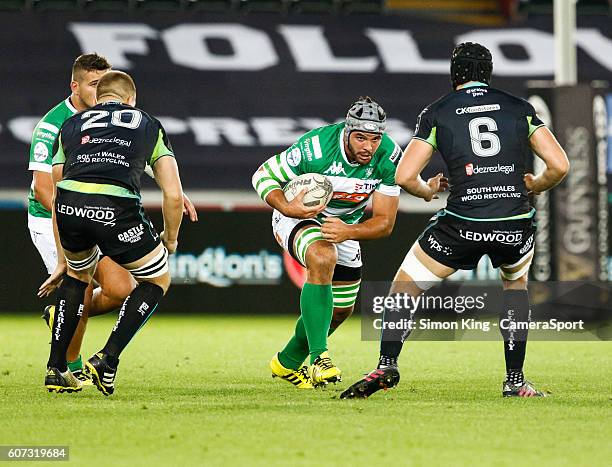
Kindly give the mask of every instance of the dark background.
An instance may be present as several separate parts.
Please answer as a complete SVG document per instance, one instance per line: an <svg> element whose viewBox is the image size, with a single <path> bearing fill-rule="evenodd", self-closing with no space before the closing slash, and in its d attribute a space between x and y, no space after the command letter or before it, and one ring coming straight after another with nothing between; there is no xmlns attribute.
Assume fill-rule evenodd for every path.
<svg viewBox="0 0 612 467"><path fill-rule="evenodd" d="M278 28L283 25L315 25L323 27L327 41L335 57L381 57L366 33L368 28L410 32L423 59L447 60L460 35L477 32L490 34L552 32L552 15L532 16L520 25L493 27L443 23L413 17L391 16L244 15L188 14L184 12L72 13L50 11L26 14L0 13L1 44L0 89L2 101L0 108L0 169L3 173L0 194L1 255L0 264L0 311L36 311L50 302L36 299L35 291L46 275L37 252L28 236L25 197L32 178L27 169L29 144L15 137L16 125L22 117L35 121L69 94L70 67L76 55L94 51L103 53L107 43L94 50L82 50L70 27L72 23L145 25L158 32L156 38L147 40L148 52L126 54L132 66L125 70L134 76L138 89L138 106L165 121L185 122L192 118L226 117L250 124L257 117L294 118L304 132L310 129L309 123L298 119L307 118L332 122L342 117L350 103L360 95L370 94L386 108L389 118L399 120L407 131L398 142L405 145L418 115L425 106L450 90L447 71L434 73L390 72L382 65L369 73L301 72ZM177 24L241 24L266 33L278 57L278 64L257 72L198 70L172 62L160 34ZM234 146L224 139L220 145L199 145L191 128L179 134L168 123L166 127L178 158L187 194L212 189L248 190L251 194L250 175L263 160L292 143L263 146L249 125L253 145ZM169 292L164 309L170 312L291 312L297 314L299 295L283 264L281 279L260 284L234 283L229 287L215 287L209 283L176 284ZM202 211L200 224L183 223L179 254L201 255L205 250L223 248L226 255L282 254L271 233L269 210L255 211ZM400 213L391 238L363 243L364 280L390 280L431 214ZM527 98L527 80L536 79L552 80L552 73L511 76L494 68L494 85ZM578 48L579 81L610 80L612 71ZM582 16L578 18L579 30L591 29L610 39L612 35L612 22L608 16ZM506 59L527 60L527 50L509 43L500 48ZM475 272L457 274L458 278L496 279L496 272L484 267ZM207 44L212 52L220 56L232 54L227 41L211 40ZM443 168L438 155L423 176ZM161 228L159 210L151 215ZM539 50L543 45L537 41L530 45ZM10 190L19 196L2 196ZM145 179L145 186L151 188L152 182Z"/></svg>
<svg viewBox="0 0 612 467"><path fill-rule="evenodd" d="M95 50L82 50L70 27L72 23L145 25L157 31L157 37L147 40L148 52L126 54L133 67L124 70L133 75L138 86L138 106L157 117L171 117L184 121L192 117L229 117L248 122L254 117L283 117L321 119L331 122L341 118L350 104L360 95L368 94L377 99L387 111L389 117L399 120L412 131L418 114L425 106L450 90L447 72L434 73L390 72L385 68L374 44L366 35L368 28L409 31L417 44L420 55L426 59L448 60L459 35L477 31L490 33L552 31L552 16L533 16L519 26L492 27L442 23L400 16L352 16L232 15L156 12L123 14L103 12L84 14L42 12L35 14L1 14L2 45L0 49L2 103L0 110L0 134L2 187L23 188L30 184L30 175L27 171L28 145L13 136L11 123L18 117L40 117L69 94L70 68L75 57L82 53L105 50L104 44ZM240 24L266 33L278 57L278 64L260 71L230 71L199 70L172 63L161 34L169 28L179 24ZM250 146L232 146L225 141L217 146L196 144L192 130L175 135L167 126L180 163L184 185L190 189L250 189L250 176L262 160L289 145L262 146L257 140ZM375 71L366 73L300 72L285 40L279 32L280 25L321 25L334 55L340 57L377 57L381 64ZM526 97L526 81L530 79L552 79L552 74L534 74L522 76L506 76L494 68L494 85ZM610 71L578 48L578 80L610 79ZM592 28L608 38L612 37L612 22L607 16L579 16L578 28ZM507 59L526 60L529 54L523 47L509 43L500 48ZM221 56L232 54L228 41L212 39L206 42L213 54ZM535 49L544 46L539 42L531 44ZM430 170L439 170L439 160ZM306 121L302 132L311 129ZM407 138L401 138L399 144L407 144Z"/></svg>

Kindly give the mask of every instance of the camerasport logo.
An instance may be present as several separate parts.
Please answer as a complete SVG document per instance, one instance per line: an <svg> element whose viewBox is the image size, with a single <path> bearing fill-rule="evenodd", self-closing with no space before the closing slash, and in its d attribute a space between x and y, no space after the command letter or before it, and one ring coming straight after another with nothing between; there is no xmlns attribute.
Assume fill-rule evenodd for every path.
<svg viewBox="0 0 612 467"><path fill-rule="evenodd" d="M492 166L474 166L472 162L465 165L465 170L467 175L471 176L475 174L498 173L504 173L505 175L509 175L515 171L515 164L507 165L503 165L499 164Z"/></svg>
<svg viewBox="0 0 612 467"><path fill-rule="evenodd" d="M82 146L83 144L87 144L90 140L91 139L89 135L86 135L81 138L81 142Z"/></svg>

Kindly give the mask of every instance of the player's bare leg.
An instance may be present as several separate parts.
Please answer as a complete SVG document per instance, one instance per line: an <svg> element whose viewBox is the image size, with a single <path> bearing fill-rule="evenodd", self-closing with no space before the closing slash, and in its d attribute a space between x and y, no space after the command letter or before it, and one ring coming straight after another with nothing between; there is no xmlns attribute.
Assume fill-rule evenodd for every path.
<svg viewBox="0 0 612 467"><path fill-rule="evenodd" d="M100 286L94 289L89 314L90 317L101 315L118 309L126 298L138 284L127 270L116 263L107 257L103 257L98 264L96 271L94 275L94 279Z"/></svg>
<svg viewBox="0 0 612 467"><path fill-rule="evenodd" d="M333 311L332 320L330 325L330 329L327 335L330 335L337 330L339 326L349 318L352 314L354 310L352 306L348 308L342 307L344 308L334 307Z"/></svg>

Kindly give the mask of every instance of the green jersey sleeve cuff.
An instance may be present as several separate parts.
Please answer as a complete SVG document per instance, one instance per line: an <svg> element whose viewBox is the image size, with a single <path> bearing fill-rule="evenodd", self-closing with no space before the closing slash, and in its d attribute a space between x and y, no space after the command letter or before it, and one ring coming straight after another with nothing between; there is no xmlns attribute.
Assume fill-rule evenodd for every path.
<svg viewBox="0 0 612 467"><path fill-rule="evenodd" d="M538 125L533 125L532 122L532 117L530 116L527 117L529 129L528 130L528 137L531 137L534 132L538 129L547 126L543 123L542 123Z"/></svg>
<svg viewBox="0 0 612 467"><path fill-rule="evenodd" d="M429 144L435 149L437 150L436 132L436 128L435 127L431 130L430 134L427 139L422 138L417 136L413 136L414 139L417 139L425 142Z"/></svg>

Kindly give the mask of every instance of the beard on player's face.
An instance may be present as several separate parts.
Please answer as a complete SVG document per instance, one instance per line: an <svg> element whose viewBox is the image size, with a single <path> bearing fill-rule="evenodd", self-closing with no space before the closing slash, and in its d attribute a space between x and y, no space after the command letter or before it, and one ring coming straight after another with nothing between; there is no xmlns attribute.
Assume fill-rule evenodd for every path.
<svg viewBox="0 0 612 467"><path fill-rule="evenodd" d="M355 162L361 165L365 165L369 163L380 144L380 136L373 140L372 140L367 137L364 141L360 141L359 137L360 135L352 133L349 137L347 143L347 154L350 161Z"/></svg>

